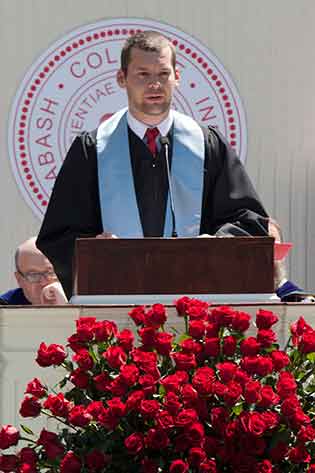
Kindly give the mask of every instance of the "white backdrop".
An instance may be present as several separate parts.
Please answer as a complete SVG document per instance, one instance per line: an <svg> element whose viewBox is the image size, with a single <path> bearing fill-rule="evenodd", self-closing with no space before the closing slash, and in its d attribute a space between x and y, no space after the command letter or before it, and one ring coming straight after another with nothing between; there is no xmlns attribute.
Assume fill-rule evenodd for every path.
<svg viewBox="0 0 315 473"><path fill-rule="evenodd" d="M114 0L95 0L88 2L76 0L0 0L0 36L1 82L0 107L1 112L0 133L1 166L0 183L0 202L2 223L0 253L1 274L0 279L0 293L14 286L13 271L13 256L16 246L22 241L39 230L40 223L24 200L14 180L8 157L7 144L7 122L11 105L17 89L27 70L43 51L64 34L75 28L104 18L131 17L154 19L174 26L197 38L217 56L231 75L238 89L246 110L248 131L248 149L246 167L269 213L280 221L287 239L295 243L289 263L292 279L305 288L315 289L315 250L314 246L315 228L312 218L314 214L314 193L315 166L314 162L315 136L313 129L315 122L315 95L313 91L315 80L314 42L315 4L314 0L266 0L262 2L258 0L198 0L194 2L187 0Z"/></svg>

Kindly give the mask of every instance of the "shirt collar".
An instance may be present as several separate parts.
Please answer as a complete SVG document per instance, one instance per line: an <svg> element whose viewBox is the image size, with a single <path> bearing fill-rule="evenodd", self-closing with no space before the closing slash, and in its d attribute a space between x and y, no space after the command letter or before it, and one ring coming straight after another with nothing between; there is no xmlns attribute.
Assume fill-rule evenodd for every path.
<svg viewBox="0 0 315 473"><path fill-rule="evenodd" d="M128 109L127 115L127 119L128 125L133 132L142 140L143 140L146 131L149 126L138 120L131 114ZM163 121L159 123L156 127L159 131L161 136L166 136L168 133L173 123L173 119L174 119L172 110L171 109L168 115Z"/></svg>

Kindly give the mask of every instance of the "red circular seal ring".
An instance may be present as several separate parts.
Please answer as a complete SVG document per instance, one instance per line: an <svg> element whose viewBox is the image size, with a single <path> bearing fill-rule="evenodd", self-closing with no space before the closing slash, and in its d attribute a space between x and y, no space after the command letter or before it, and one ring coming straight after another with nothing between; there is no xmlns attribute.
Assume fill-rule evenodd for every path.
<svg viewBox="0 0 315 473"><path fill-rule="evenodd" d="M9 155L15 179L25 199L40 220L44 215L54 182L67 151L75 136L85 130L92 130L102 121L127 104L126 93L116 82L116 73L119 68L121 48L127 37L138 31L149 29L158 31L168 37L177 48L177 66L181 73L180 87L174 92L173 107L177 110L191 116L202 126L210 125L217 127L237 153L241 160L245 161L247 146L247 138L245 112L238 92L230 76L216 57L195 38L169 25L152 20L132 18L105 19L76 29L57 41L39 57L26 74L16 94L12 107L9 121L8 136Z"/></svg>

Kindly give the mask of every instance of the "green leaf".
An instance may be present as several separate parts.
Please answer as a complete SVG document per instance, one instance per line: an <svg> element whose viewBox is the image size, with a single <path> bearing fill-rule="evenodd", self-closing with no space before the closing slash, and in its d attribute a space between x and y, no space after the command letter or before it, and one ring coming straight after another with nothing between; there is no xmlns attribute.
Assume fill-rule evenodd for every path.
<svg viewBox="0 0 315 473"><path fill-rule="evenodd" d="M182 334L176 341L177 345L178 344L184 341L192 338L192 337L186 334Z"/></svg>
<svg viewBox="0 0 315 473"><path fill-rule="evenodd" d="M306 355L307 361L308 359L311 363L315 364L315 352L313 352Z"/></svg>
<svg viewBox="0 0 315 473"><path fill-rule="evenodd" d="M23 424L20 425L22 430L27 434L30 435L34 435L34 432L28 427Z"/></svg>
<svg viewBox="0 0 315 473"><path fill-rule="evenodd" d="M243 410L243 403L241 403L236 405L232 408L232 412L237 416L239 416Z"/></svg>

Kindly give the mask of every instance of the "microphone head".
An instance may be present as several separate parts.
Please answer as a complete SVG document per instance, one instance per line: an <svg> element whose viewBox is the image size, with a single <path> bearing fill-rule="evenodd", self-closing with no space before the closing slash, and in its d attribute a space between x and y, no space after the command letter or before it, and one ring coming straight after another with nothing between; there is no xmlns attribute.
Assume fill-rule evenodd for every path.
<svg viewBox="0 0 315 473"><path fill-rule="evenodd" d="M169 146L170 145L169 138L166 136L160 136L160 142L162 146L168 145L166 146Z"/></svg>

